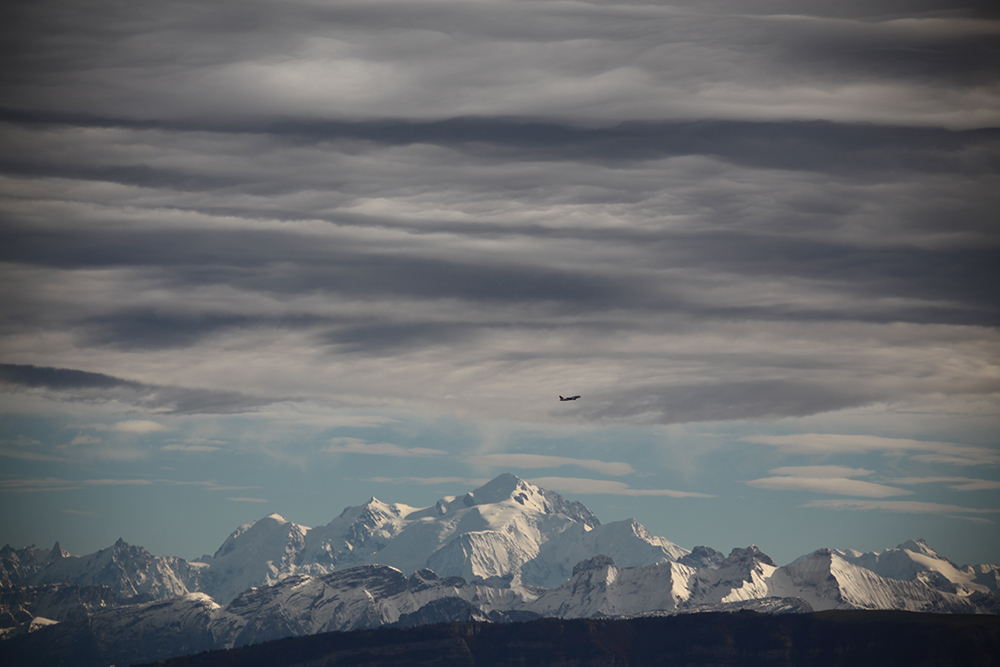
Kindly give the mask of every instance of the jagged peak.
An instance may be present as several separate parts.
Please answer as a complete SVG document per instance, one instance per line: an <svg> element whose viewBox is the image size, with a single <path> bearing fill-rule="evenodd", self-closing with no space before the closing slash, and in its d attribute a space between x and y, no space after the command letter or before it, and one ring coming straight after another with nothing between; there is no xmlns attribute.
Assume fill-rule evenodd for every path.
<svg viewBox="0 0 1000 667"><path fill-rule="evenodd" d="M915 540L909 540L898 545L897 549L918 553L937 558L940 558L939 554L922 538Z"/></svg>
<svg viewBox="0 0 1000 667"><path fill-rule="evenodd" d="M574 566L572 575L576 577L579 573L591 570L597 570L615 566L614 560L610 557L604 554L600 554L591 558L581 561Z"/></svg>
<svg viewBox="0 0 1000 667"><path fill-rule="evenodd" d="M724 554L710 547L703 546L696 546L687 554L680 558L677 562L683 565L699 568L716 569L722 565L726 559Z"/></svg>
<svg viewBox="0 0 1000 667"><path fill-rule="evenodd" d="M756 546L752 544L750 546L743 548L738 547L733 549L725 560L725 562L731 564L751 560L777 567L773 560Z"/></svg>
<svg viewBox="0 0 1000 667"><path fill-rule="evenodd" d="M68 552L63 551L60 545L59 541L56 541L50 551L48 559L50 562L52 561L71 556Z"/></svg>

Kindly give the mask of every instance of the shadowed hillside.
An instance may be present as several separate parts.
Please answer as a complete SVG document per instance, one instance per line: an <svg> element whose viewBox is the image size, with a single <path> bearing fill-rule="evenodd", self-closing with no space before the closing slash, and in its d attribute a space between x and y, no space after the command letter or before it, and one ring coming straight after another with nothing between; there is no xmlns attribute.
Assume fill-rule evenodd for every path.
<svg viewBox="0 0 1000 667"><path fill-rule="evenodd" d="M454 623L426 627L337 633L282 640L226 651L217 651L156 663L164 667L202 667L232 665L247 667L445 665L487 667L526 666L645 666L649 665L694 666L768 666L881 665L983 667L995 665L1000 652L1000 618L993 616L934 615L897 612L840 611L776 616L751 613L712 613L624 620L570 620L548 619L512 624Z"/></svg>

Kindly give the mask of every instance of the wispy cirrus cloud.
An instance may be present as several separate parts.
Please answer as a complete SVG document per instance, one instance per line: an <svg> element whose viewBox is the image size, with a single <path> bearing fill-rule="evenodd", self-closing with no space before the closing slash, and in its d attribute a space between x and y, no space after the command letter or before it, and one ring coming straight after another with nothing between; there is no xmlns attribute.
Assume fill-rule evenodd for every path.
<svg viewBox="0 0 1000 667"><path fill-rule="evenodd" d="M221 448L215 445L195 444L184 444L176 443L160 447L161 451L197 452L212 452L219 451Z"/></svg>
<svg viewBox="0 0 1000 667"><path fill-rule="evenodd" d="M455 485L466 487L470 486L477 487L486 483L490 480L486 478L475 478L453 477L439 476L441 477L373 477L367 478L367 481L380 483L401 484L415 484L423 486L444 484Z"/></svg>
<svg viewBox="0 0 1000 667"><path fill-rule="evenodd" d="M1000 513L1000 509L994 508L973 508L949 504L918 501L897 501L875 500L841 499L810 500L804 507L859 511L883 511L916 514L973 515L988 515Z"/></svg>
<svg viewBox="0 0 1000 667"><path fill-rule="evenodd" d="M560 477L544 477L529 479L531 483L547 489L569 493L582 494L601 494L631 496L660 496L678 498L706 498L715 497L710 494L662 489L636 489L621 481Z"/></svg>
<svg viewBox="0 0 1000 667"><path fill-rule="evenodd" d="M636 471L630 464L622 462L610 462L597 460L523 453L497 453L466 457L472 465L483 465L492 467L533 469L568 466L576 466L610 475L617 476L631 474Z"/></svg>
<svg viewBox="0 0 1000 667"><path fill-rule="evenodd" d="M803 491L819 493L878 498L912 494L912 491L875 483L847 478L833 477L777 476L746 481L746 484L758 488L787 491Z"/></svg>
<svg viewBox="0 0 1000 667"><path fill-rule="evenodd" d="M815 466L786 466L769 470L774 476L747 481L746 484L757 488L786 491L803 491L817 493L878 498L913 494L909 490L852 478L869 476L875 474L872 470L835 465L819 465Z"/></svg>
<svg viewBox="0 0 1000 667"><path fill-rule="evenodd" d="M332 438L332 444L323 447L322 451L335 454L355 454L404 457L419 457L434 456L446 454L444 450L417 447L413 448L406 448L390 443L370 443L362 439L347 437Z"/></svg>
<svg viewBox="0 0 1000 667"><path fill-rule="evenodd" d="M157 482L146 479L95 479L71 480L49 477L45 478L25 478L0 480L0 491L15 492L15 493L26 492L61 491L77 490L89 486L147 486Z"/></svg>
<svg viewBox="0 0 1000 667"><path fill-rule="evenodd" d="M166 431L170 430L168 427L158 422L147 420L128 420L113 424L110 428L114 431L129 433L141 434Z"/></svg>
<svg viewBox="0 0 1000 667"><path fill-rule="evenodd" d="M771 446L788 453L824 455L871 453L912 455L916 460L964 465L1000 465L1000 451L985 447L952 443L866 435L820 434L809 433L796 435L746 436L741 440Z"/></svg>
<svg viewBox="0 0 1000 667"><path fill-rule="evenodd" d="M815 466L787 466L771 469L770 473L774 475L785 476L792 476L816 478L846 478L870 476L875 472L867 469L835 465L817 465Z"/></svg>
<svg viewBox="0 0 1000 667"><path fill-rule="evenodd" d="M58 478L48 477L44 478L18 478L0 479L0 491L11 493L26 493L52 491L66 491L80 489L80 483Z"/></svg>
<svg viewBox="0 0 1000 667"><path fill-rule="evenodd" d="M159 485L200 487L207 491L226 491L252 489L261 488L257 486L244 486L222 485L213 480L197 481L181 481L165 479L113 479L115 478L73 480L54 477L42 477L30 478L17 478L0 479L0 492L29 492L77 490L88 487L111 486L142 486Z"/></svg>
<svg viewBox="0 0 1000 667"><path fill-rule="evenodd" d="M264 503L269 502L267 499L250 497L230 497L226 499L234 502Z"/></svg>
<svg viewBox="0 0 1000 667"><path fill-rule="evenodd" d="M946 484L951 490L960 491L1000 490L1000 481L994 480L949 476L930 476L928 477L902 477L886 480L896 484L909 485L936 484Z"/></svg>
<svg viewBox="0 0 1000 667"><path fill-rule="evenodd" d="M34 461L58 463L65 463L70 461L71 459L42 452L32 449L16 448L4 447L0 446L0 457L30 461Z"/></svg>

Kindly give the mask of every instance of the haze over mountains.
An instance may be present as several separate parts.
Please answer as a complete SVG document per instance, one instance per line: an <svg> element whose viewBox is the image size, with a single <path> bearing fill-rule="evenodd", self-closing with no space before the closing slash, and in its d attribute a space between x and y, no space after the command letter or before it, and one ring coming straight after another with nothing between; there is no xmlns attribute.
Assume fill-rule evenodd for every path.
<svg viewBox="0 0 1000 667"><path fill-rule="evenodd" d="M56 645L90 640L112 648L118 662L158 659L188 652L245 645L282 637L392 625L415 625L454 620L523 620L540 617L589 618L744 609L778 613L839 609L889 609L930 612L993 613L999 608L1000 565L957 566L919 539L876 554L822 548L781 567L754 545L733 550L728 556L703 545L689 550L650 533L634 519L603 524L583 505L505 473L466 495L445 497L426 509L372 499L347 509L325 526L308 528L274 514L235 529L214 554L193 561L155 555L123 541L89 556L70 556L56 544L52 549L4 547L0 554L3 632L11 636L34 630L50 634Z"/></svg>

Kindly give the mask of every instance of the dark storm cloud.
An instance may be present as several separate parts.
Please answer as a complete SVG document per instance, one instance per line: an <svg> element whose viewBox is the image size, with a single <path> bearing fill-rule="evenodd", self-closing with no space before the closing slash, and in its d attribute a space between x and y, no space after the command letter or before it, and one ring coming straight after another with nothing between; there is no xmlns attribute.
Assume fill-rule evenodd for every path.
<svg viewBox="0 0 1000 667"><path fill-rule="evenodd" d="M11 388L21 387L42 391L45 395L62 400L93 402L117 401L127 405L172 414L225 414L245 411L276 401L231 391L221 391L148 384L124 379L104 374L64 368L42 367L33 365L0 363L0 383Z"/></svg>

